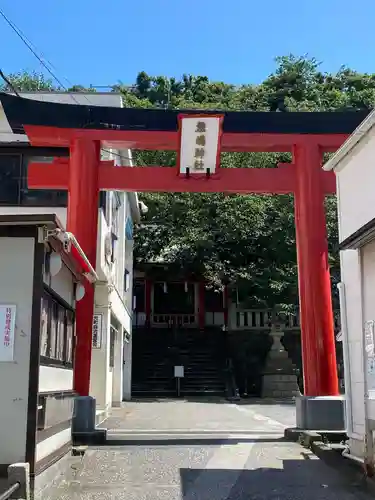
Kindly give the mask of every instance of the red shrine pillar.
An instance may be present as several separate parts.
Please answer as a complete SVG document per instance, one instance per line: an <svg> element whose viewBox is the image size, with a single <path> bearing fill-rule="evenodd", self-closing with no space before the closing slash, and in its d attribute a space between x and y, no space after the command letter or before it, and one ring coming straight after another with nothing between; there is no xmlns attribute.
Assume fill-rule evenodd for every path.
<svg viewBox="0 0 375 500"><path fill-rule="evenodd" d="M300 306L301 332L304 385L304 393L308 396L338 395L338 382L331 291L330 272L328 262L328 250L324 202L325 198L322 183L322 156L319 146L308 142L304 145L294 146L294 162L296 170L295 214Z"/></svg>
<svg viewBox="0 0 375 500"><path fill-rule="evenodd" d="M70 151L69 184L68 201L67 230L72 232L94 268L96 267L97 229L99 192L98 185L98 171L100 159L100 142L84 139L76 139L71 142ZM77 342L75 350L74 377L74 389L82 396L89 395L92 342L92 327L94 308L94 286L86 281L84 298L77 302L76 311L76 335Z"/></svg>
<svg viewBox="0 0 375 500"><path fill-rule="evenodd" d="M150 328L151 320L152 308L151 304L152 300L152 283L150 279L146 278L145 281L145 314L146 318L145 325Z"/></svg>
<svg viewBox="0 0 375 500"><path fill-rule="evenodd" d="M206 291L205 284L202 280L198 284L198 325L200 330L204 330L205 326L205 295Z"/></svg>
<svg viewBox="0 0 375 500"><path fill-rule="evenodd" d="M223 296L223 306L224 320L224 324L226 328L228 328L229 318L229 294L228 285L224 285Z"/></svg>

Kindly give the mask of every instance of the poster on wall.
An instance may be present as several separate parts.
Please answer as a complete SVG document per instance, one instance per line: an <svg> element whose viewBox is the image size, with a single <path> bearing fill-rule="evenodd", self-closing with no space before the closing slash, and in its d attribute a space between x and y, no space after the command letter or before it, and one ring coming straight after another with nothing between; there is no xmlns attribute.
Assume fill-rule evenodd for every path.
<svg viewBox="0 0 375 500"><path fill-rule="evenodd" d="M0 347L0 362L14 362L14 349L15 331L15 327L16 305L0 305L0 332L1 336Z"/></svg>
<svg viewBox="0 0 375 500"><path fill-rule="evenodd" d="M95 349L101 349L102 334L103 314L99 313L100 314L94 314L93 319L92 343L92 347Z"/></svg>

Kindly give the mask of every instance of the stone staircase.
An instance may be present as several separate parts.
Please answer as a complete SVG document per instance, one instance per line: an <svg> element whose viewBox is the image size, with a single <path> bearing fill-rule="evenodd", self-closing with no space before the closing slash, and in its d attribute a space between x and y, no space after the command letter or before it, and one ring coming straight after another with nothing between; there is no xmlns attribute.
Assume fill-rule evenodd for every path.
<svg viewBox="0 0 375 500"><path fill-rule="evenodd" d="M225 363L221 347L223 342L222 332L217 330L209 331L189 330L184 333L184 338L180 350L180 361L184 368L184 378L181 382L181 394L187 396L203 395L224 396L225 392L225 375L224 371Z"/></svg>
<svg viewBox="0 0 375 500"><path fill-rule="evenodd" d="M180 381L180 396L225 396L225 376L222 344L223 340L221 331L202 331L190 329L183 329L176 331L159 329L134 329L133 334L132 365L132 396L136 398L149 397L177 397L177 384L174 375L174 365L184 366L184 377Z"/></svg>
<svg viewBox="0 0 375 500"><path fill-rule="evenodd" d="M176 386L173 374L173 356L172 352L173 344L173 339L170 330L159 329L155 331L146 329L134 329L133 334L132 357L132 396L137 398L146 397L174 397L176 392Z"/></svg>

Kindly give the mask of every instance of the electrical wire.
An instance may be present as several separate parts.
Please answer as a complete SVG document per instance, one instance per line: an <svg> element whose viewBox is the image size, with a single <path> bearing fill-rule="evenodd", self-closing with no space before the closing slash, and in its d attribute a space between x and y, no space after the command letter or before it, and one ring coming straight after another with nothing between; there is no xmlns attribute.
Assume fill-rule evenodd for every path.
<svg viewBox="0 0 375 500"><path fill-rule="evenodd" d="M38 48L27 36L17 25L6 16L4 12L0 9L0 13L2 16L6 21L18 35L18 36L22 35L22 36L34 50L35 52L39 52L39 57L44 60L46 64L48 64L50 67L56 71L58 71L58 70L51 61L47 58L43 52L38 49ZM64 75L63 78L70 86L73 86L73 82L69 81ZM29 48L28 45L27 48Z"/></svg>
<svg viewBox="0 0 375 500"><path fill-rule="evenodd" d="M70 97L78 104L79 104L75 97L70 93L66 87L61 81L54 73L49 67L48 65L38 53L34 50L33 45L22 32L6 15L0 7L0 15L6 22L9 26L16 34L30 51L42 65L50 75L65 91L69 93Z"/></svg>
<svg viewBox="0 0 375 500"><path fill-rule="evenodd" d="M4 12L0 7L0 15L17 35L25 45L52 77L70 96L74 100L76 104L79 104L73 93L68 90L61 81L50 68L51 67L57 70L57 69L41 52L35 45L22 31ZM0 75L16 95L20 97L19 93L18 91L1 70L0 71ZM103 151L118 157L124 160L132 161L132 158L110 150L101 148ZM82 94L89 104L90 105L94 105L87 96L86 94ZM64 77L65 80L72 86L74 84ZM36 52L39 51L40 55Z"/></svg>

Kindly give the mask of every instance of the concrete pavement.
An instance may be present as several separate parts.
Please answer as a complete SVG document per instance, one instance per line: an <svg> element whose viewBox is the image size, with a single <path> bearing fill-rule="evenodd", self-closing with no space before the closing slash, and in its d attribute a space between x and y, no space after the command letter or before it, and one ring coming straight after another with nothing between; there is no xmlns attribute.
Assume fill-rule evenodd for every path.
<svg viewBox="0 0 375 500"><path fill-rule="evenodd" d="M332 469L296 444L278 440L263 442L262 438L254 436L249 442L234 444L187 446L180 445L156 446L133 446L89 449L82 463L77 461L71 475L65 478L64 482L42 497L52 500L93 500L100 499L155 500L159 499L180 500L368 500L372 497L363 492L359 485Z"/></svg>
<svg viewBox="0 0 375 500"><path fill-rule="evenodd" d="M277 404L261 402L256 402L249 404L231 404L222 399L204 399L196 401L180 400L157 400L150 402L144 401L127 403L121 408L113 409L111 418L106 419L101 426L111 430L122 430L126 432L146 431L161 432L182 432L186 431L193 432L203 431L210 432L220 431L237 432L243 431L248 432L264 431L266 424L268 430L281 430L295 425L295 406L290 404Z"/></svg>
<svg viewBox="0 0 375 500"><path fill-rule="evenodd" d="M284 428L293 425L293 407L269 404L235 405L222 402L193 402L169 401L157 403L131 403L118 410L104 424L113 434L146 435L148 439L134 444L122 445L120 440L114 440L111 446L89 448L83 460L76 457L72 458L70 473L65 477L63 482L43 493L43 499L58 500L114 499L141 500L326 500L368 500L373 497L367 495L350 475L341 474L327 465L297 444L284 441L283 436ZM162 443L157 443L162 435L169 437Z"/></svg>

